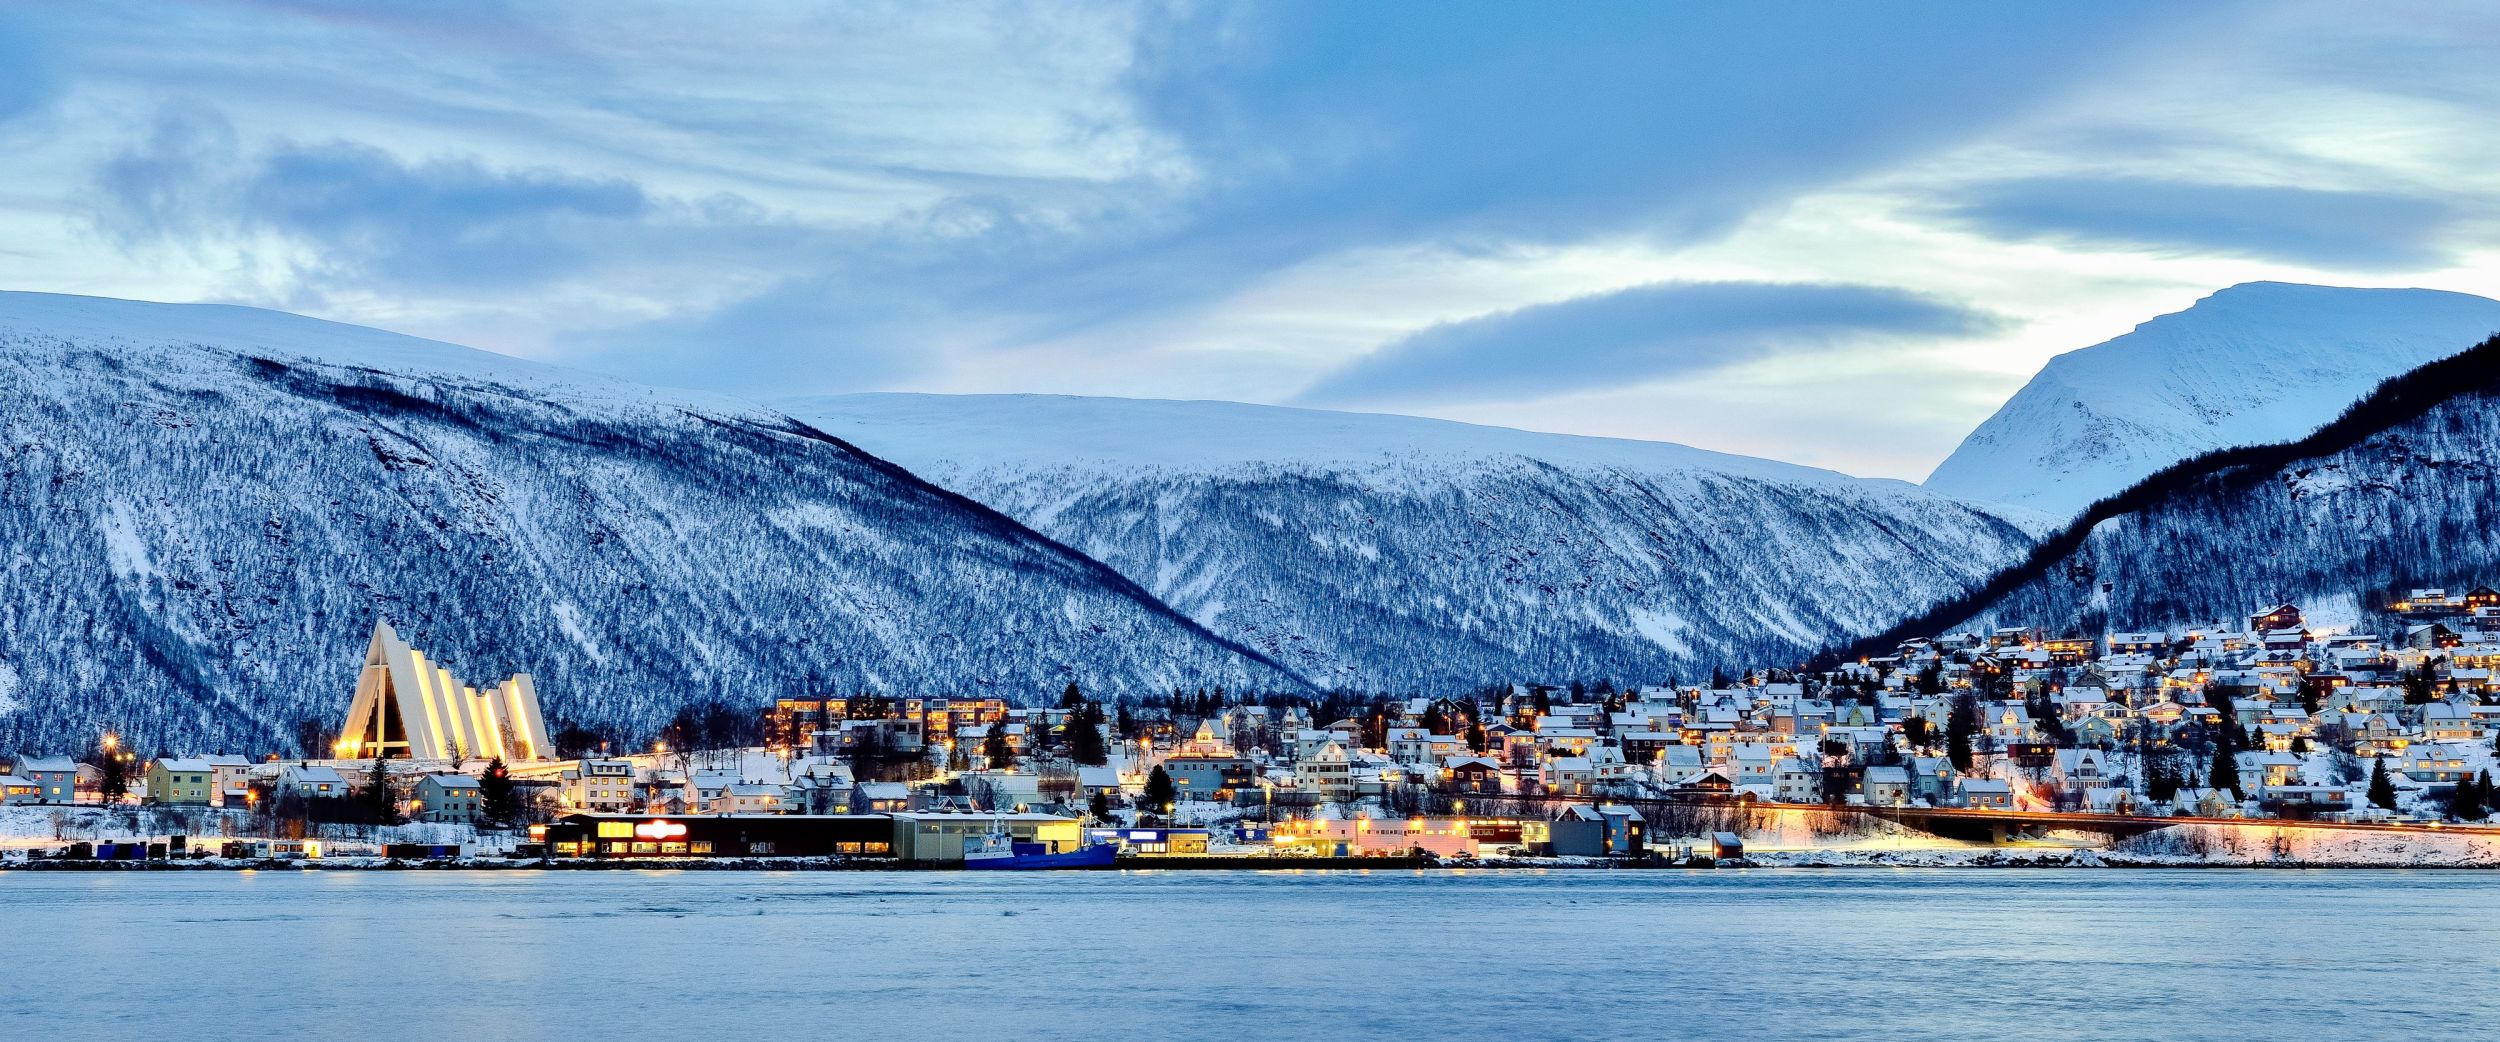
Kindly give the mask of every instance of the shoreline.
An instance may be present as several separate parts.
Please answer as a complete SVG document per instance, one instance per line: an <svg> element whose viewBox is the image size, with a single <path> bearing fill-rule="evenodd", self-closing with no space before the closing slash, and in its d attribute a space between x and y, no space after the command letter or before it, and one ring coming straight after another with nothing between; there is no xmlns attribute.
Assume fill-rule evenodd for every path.
<svg viewBox="0 0 2500 1042"><path fill-rule="evenodd" d="M2080 850L2007 851L1918 849L1891 851L1782 851L1735 859L1687 862L1521 859L1438 860L1403 858L1156 858L1122 862L1106 868L1056 871L1105 872L1461 872L1474 871L1653 872L1735 870L1806 870L1815 872L1916 869L1975 870L2107 869L2128 870L2426 871L2483 871L2500 869L2500 860L2427 861L2402 864L2343 860L2198 858ZM349 856L323 859L35 860L0 864L0 878L12 872L256 872L263 871L444 872L854 872L959 873L967 871L961 864L850 858L588 859L395 859Z"/></svg>

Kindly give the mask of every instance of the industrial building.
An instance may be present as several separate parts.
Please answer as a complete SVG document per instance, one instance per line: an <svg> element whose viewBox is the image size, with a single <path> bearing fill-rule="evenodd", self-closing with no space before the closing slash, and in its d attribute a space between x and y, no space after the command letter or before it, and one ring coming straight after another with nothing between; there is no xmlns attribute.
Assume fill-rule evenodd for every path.
<svg viewBox="0 0 2500 1042"><path fill-rule="evenodd" d="M550 855L561 857L735 857L764 856L815 857L841 855L882 857L891 855L896 824L886 815L783 815L659 816L576 814L558 819L547 827L545 837Z"/></svg>

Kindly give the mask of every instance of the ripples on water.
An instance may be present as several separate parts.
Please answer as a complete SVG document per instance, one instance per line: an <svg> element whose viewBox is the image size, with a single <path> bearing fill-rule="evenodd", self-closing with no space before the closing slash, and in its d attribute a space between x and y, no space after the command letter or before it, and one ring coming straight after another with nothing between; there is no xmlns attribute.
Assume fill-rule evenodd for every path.
<svg viewBox="0 0 2500 1042"><path fill-rule="evenodd" d="M952 1039L2381 1039L2500 1039L2500 978L2487 968L2500 936L2500 876L2472 873L2038 871L1810 872L860 874L312 872L307 873L0 873L0 1039L295 1037L444 1041L567 1038Z"/></svg>

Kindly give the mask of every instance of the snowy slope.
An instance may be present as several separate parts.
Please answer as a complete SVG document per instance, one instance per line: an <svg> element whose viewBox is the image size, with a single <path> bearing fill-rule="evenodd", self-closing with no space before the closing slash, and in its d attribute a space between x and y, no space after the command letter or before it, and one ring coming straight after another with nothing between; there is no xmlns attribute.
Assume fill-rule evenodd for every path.
<svg viewBox="0 0 2500 1042"><path fill-rule="evenodd" d="M2111 341L2058 356L1956 449L1924 483L1932 490L1959 498L2019 505L2066 517L2168 465L2216 448L2294 440L2330 420L2381 381L2435 359L2458 353L2500 329L2500 302L2464 294L2414 289L2359 289L2251 282L2221 290L2184 311L2158 317Z"/></svg>
<svg viewBox="0 0 2500 1042"><path fill-rule="evenodd" d="M2009 521L1917 487L1669 444L1542 434L1425 419L1210 402L1028 396L853 395L780 404L824 429L997 508L1119 569L1211 629L1262 650L1323 685L1449 691L1501 680L1655 680L1706 675L1712 666L1794 661L1837 635L1880 626L2026 552L2030 537Z"/></svg>
<svg viewBox="0 0 2500 1042"><path fill-rule="evenodd" d="M752 705L786 694L830 692L1053 694L1073 678L1096 690L1140 692L1206 684L1289 690L1302 680L1206 632L1107 568L992 512L777 413L723 398L645 388L426 341L264 311L0 293L0 678L0 748L73 748L114 727L142 748L291 750L299 723L343 714L367 632L378 615L472 683L529 670L551 715L639 737L688 701L712 696Z"/></svg>
<svg viewBox="0 0 2500 1042"><path fill-rule="evenodd" d="M2169 629L2243 619L2249 612L2287 601L2302 604L2315 624L2358 626L2385 632L2396 620L2371 615L2407 587L2472 588L2500 573L2500 364L2481 377L2450 382L2446 373L2431 384L2454 395L2418 416L2364 430L2344 448L2304 454L2278 465L2234 466L2162 489L2139 507L2098 522L2082 545L1977 613L1969 628L2023 624L2092 635L2107 630Z"/></svg>

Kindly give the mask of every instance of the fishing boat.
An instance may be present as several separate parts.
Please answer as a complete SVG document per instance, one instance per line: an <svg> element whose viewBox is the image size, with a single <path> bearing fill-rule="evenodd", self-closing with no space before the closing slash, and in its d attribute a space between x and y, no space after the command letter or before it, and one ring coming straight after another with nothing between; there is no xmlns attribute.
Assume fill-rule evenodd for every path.
<svg viewBox="0 0 2500 1042"><path fill-rule="evenodd" d="M1052 852L1045 843L1014 840L1002 826L983 836L970 838L967 842L964 867L969 870L1037 870L1107 868L1114 864L1116 848L1109 844L1093 844L1066 851Z"/></svg>

